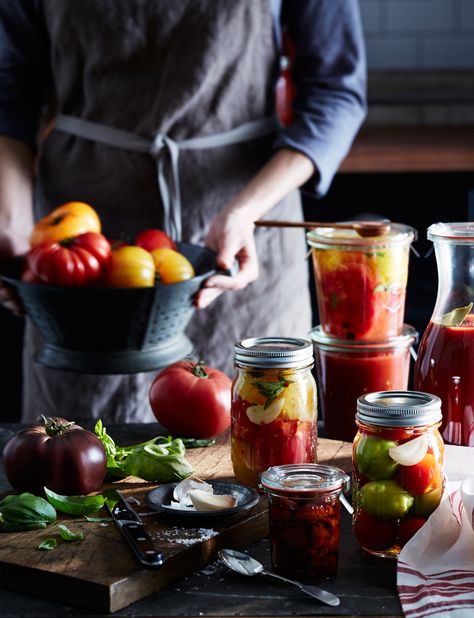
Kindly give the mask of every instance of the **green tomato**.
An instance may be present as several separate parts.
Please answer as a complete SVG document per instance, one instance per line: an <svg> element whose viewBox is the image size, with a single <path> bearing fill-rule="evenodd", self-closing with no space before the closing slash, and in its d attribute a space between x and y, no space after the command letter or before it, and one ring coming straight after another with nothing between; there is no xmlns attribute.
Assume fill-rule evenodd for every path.
<svg viewBox="0 0 474 618"><path fill-rule="evenodd" d="M438 506L440 502L442 495L443 488L441 487L425 494L415 495L412 512L416 517L422 517L427 518Z"/></svg>
<svg viewBox="0 0 474 618"><path fill-rule="evenodd" d="M397 446L397 442L373 436L363 435L357 444L355 451L355 465L357 469L361 474L374 481L388 479L392 477L399 465L390 456L388 452L390 448Z"/></svg>
<svg viewBox="0 0 474 618"><path fill-rule="evenodd" d="M407 514L414 502L414 497L405 490L397 481L391 480L373 481L366 484L361 488L360 500L361 508L370 515L376 517L384 519L396 519Z"/></svg>

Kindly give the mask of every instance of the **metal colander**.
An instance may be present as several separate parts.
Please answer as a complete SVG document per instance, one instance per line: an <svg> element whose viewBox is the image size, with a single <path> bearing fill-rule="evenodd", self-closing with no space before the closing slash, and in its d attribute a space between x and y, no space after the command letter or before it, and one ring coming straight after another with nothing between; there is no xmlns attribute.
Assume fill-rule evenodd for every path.
<svg viewBox="0 0 474 618"><path fill-rule="evenodd" d="M215 254L207 248L178 242L179 251L185 255L194 266L196 276L188 281L166 285L158 283L152 288L70 288L27 283L20 280L20 266L18 262L11 263L1 276L4 282L13 287L23 303L26 313L41 334L43 342L34 359L45 366L85 373L131 373L156 370L191 353L194 345L183 333L194 313L193 298L205 279L216 272Z"/></svg>

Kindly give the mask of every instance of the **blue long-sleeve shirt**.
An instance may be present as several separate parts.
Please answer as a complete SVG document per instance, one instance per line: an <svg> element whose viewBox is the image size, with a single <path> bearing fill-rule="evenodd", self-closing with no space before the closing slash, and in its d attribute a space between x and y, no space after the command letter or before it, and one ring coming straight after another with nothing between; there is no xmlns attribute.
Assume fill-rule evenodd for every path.
<svg viewBox="0 0 474 618"><path fill-rule="evenodd" d="M270 0L275 24L279 23L281 13L291 39L295 42L296 54L292 70L297 94L293 104L293 120L289 126L280 128L275 144L275 148L288 147L304 153L315 165L316 173L306 189L318 195L325 194L340 163L346 155L365 116L366 106L366 66L362 31L357 0L288 0L281 5L281 0ZM51 83L48 34L43 14L42 0L1 0L0 5L0 133L23 141L35 148L40 115ZM277 41L280 35L276 27Z"/></svg>

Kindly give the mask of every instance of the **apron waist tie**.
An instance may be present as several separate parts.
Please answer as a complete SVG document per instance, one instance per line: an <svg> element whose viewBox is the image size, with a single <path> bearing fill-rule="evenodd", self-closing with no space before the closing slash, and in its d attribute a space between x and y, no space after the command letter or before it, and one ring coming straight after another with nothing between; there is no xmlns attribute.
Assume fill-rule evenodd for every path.
<svg viewBox="0 0 474 618"><path fill-rule="evenodd" d="M56 118L54 128L78 137L95 141L104 144L150 155L155 159L157 170L157 181L163 207L163 223L164 231L176 241L181 240L182 227L181 216L181 203L178 160L180 150L196 150L220 147L248 141L271 134L279 128L277 117L269 117L245 123L227 131L206 136L195 137L183 140L174 140L162 133L157 133L153 139L148 139L127 131L82 119L78 117L60 114Z"/></svg>

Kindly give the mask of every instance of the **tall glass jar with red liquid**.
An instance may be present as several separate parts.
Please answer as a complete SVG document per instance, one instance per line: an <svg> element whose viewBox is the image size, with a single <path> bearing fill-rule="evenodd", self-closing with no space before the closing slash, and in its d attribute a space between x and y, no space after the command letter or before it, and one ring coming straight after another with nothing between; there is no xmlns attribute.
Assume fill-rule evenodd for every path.
<svg viewBox="0 0 474 618"><path fill-rule="evenodd" d="M415 367L414 380L415 389L435 394L441 398L443 415L441 430L445 442L465 446L474 446L474 228L474 222L457 222L455 223L436 223L428 228L428 237L434 244L438 273L438 294L432 317L422 338Z"/></svg>

